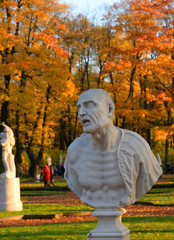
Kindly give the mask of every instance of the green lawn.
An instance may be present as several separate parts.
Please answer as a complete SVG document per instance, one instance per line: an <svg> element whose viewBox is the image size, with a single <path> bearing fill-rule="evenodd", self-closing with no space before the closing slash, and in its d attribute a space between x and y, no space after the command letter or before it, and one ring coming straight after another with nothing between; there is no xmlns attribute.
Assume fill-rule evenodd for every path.
<svg viewBox="0 0 174 240"><path fill-rule="evenodd" d="M93 211L93 209L85 205L67 205L49 204L23 204L23 211L15 212L0 212L0 218L3 217L13 216L22 215L39 215L43 214L44 215L65 213L70 212L74 212L89 211Z"/></svg>
<svg viewBox="0 0 174 240"><path fill-rule="evenodd" d="M31 240L35 239L40 240L51 240L49 239L64 240L76 239L79 240L86 240L87 238L86 236L88 232L96 226L96 222L83 222L81 223L77 223L55 224L46 224L39 226L14 227L2 228L0 230L0 239L5 240L11 240L9 239L18 240ZM123 219L124 224L130 229L131 233L131 240L174 240L173 223L173 217L169 216L154 216L152 217L127 217Z"/></svg>
<svg viewBox="0 0 174 240"><path fill-rule="evenodd" d="M153 189L141 198L138 202L147 203L152 203L154 205L169 205L174 204L174 188L168 188L164 189L160 189L160 192L159 189Z"/></svg>
<svg viewBox="0 0 174 240"><path fill-rule="evenodd" d="M150 203L154 205L170 205L174 204L174 177L171 177L171 176L167 178L167 176L161 178L168 180L164 183L165 182L157 182L151 190L141 198L138 202L146 203Z"/></svg>
<svg viewBox="0 0 174 240"><path fill-rule="evenodd" d="M21 196L23 199L23 196L42 196L49 195L47 196L51 195L55 195L64 194L66 193L66 191L62 191L54 189L41 189L37 188L39 189L26 190L22 190L21 192Z"/></svg>
<svg viewBox="0 0 174 240"><path fill-rule="evenodd" d="M174 204L173 196L174 190L174 182L173 184L174 178L172 177L167 178L165 175L164 179L168 180L167 181L166 183L162 183L160 182L156 184L155 185L145 196L138 201L138 202L151 203L154 205L169 205ZM39 195L37 196L46 195L55 195L62 194L66 193L69 189L68 188L65 180L61 178L56 177L54 182L56 186L55 188L51 186L50 188L46 188L43 186L43 182L39 183L33 183L35 182L28 183L24 180L22 180L21 189L21 193L22 199L24 196L28 196Z"/></svg>
<svg viewBox="0 0 174 240"><path fill-rule="evenodd" d="M45 189L43 181L39 183L33 182L32 179L29 179L29 182L26 181L26 177L25 179L21 179L21 196L31 196L38 195L36 196L47 195L55 195L62 194L66 193L69 189L65 180L59 177L55 177L54 182L54 183L56 187L51 186L46 188Z"/></svg>
<svg viewBox="0 0 174 240"><path fill-rule="evenodd" d="M66 206L54 204L23 204L23 211L19 212L0 212L0 217L10 216L23 215L54 214L58 214L62 212L88 211L92 211L92 209L84 205L82 206L78 205ZM31 182L31 178L28 184L25 178L21 180L21 201L27 201L33 203L29 196L38 195L38 196L45 195L57 195L66 193L68 190L68 188L65 180L59 177L55 177L55 181L56 188L52 187L48 188L43 187L43 182L37 183ZM165 183L158 183L143 197L138 201L145 204L150 203L156 205L169 205L174 204L174 200L173 196L174 188L169 186L173 183L174 177L169 177L165 176L164 178L168 181Z"/></svg>
<svg viewBox="0 0 174 240"><path fill-rule="evenodd" d="M82 240L87 239L86 234L96 226L96 222L85 222L81 223L52 224L44 224L41 226L28 226L16 227L0 228L0 239L5 240L16 240L35 239L40 240L55 239L59 240L74 239ZM173 240L174 236L173 227L174 217L170 216L147 216L145 217L123 217L123 222L131 230L131 236L130 240ZM57 214L62 213L82 211L92 211L93 209L83 205L75 205L67 206L52 204L23 204L23 211L17 212L0 212L0 217L23 215ZM67 185L64 179L60 178L56 178L55 181L56 188L51 187L47 188L43 188L43 182L39 183L30 182L28 183L25 179L21 180L21 201L32 201L29 196L36 195L55 195L66 193L68 189ZM173 199L174 185L173 187L174 177L167 178L165 175L167 182L159 182L142 198L138 201L145 204L150 203L156 205L169 205L174 204Z"/></svg>

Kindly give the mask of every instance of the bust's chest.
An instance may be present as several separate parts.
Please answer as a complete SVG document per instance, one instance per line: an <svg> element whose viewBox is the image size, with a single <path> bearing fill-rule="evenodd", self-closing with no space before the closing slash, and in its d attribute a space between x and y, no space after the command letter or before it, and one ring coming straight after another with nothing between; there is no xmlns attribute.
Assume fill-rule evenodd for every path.
<svg viewBox="0 0 174 240"><path fill-rule="evenodd" d="M79 181L85 188L95 188L93 189L99 188L105 185L110 186L108 187L113 188L120 183L121 175L118 166L118 161L116 153L116 151L102 153L94 152L87 152L83 151L79 154L78 165L76 171L78 175Z"/></svg>

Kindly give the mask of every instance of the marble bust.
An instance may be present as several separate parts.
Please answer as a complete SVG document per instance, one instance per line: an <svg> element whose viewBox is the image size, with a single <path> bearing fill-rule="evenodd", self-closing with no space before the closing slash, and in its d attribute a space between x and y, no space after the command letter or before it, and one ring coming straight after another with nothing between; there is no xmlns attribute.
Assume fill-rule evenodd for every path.
<svg viewBox="0 0 174 240"><path fill-rule="evenodd" d="M0 124L3 128L3 130L0 134L0 144L2 148L2 162L4 166L5 171L3 172L5 173L0 174L0 179L3 178L15 178L16 176L16 169L14 161L14 156L12 153L12 149L15 144L15 140L14 135L12 129L5 124L3 123Z"/></svg>
<svg viewBox="0 0 174 240"><path fill-rule="evenodd" d="M79 137L75 139L73 143L69 146L65 162L65 178L71 190L86 204L96 209L117 209L125 207L133 203L143 196L154 184L162 174L162 170L157 160L151 150L147 142L139 135L132 131L122 129L114 126L113 122L114 118L114 104L108 92L101 89L90 89L80 95L77 105L78 116L82 125L84 133Z"/></svg>

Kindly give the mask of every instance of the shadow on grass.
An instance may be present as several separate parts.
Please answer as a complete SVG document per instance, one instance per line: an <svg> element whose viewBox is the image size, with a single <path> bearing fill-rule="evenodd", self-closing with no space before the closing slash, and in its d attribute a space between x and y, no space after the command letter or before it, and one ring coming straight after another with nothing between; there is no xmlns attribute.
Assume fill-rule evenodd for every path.
<svg viewBox="0 0 174 240"><path fill-rule="evenodd" d="M132 205L138 205L151 206L167 207L173 207L174 205L174 204L155 204L151 202L143 202L140 201L136 202Z"/></svg>
<svg viewBox="0 0 174 240"><path fill-rule="evenodd" d="M21 187L21 191L70 191L68 187L66 186L59 186L51 187L53 186L49 187L44 187L40 186L42 187Z"/></svg>
<svg viewBox="0 0 174 240"><path fill-rule="evenodd" d="M53 239L62 240L71 239L86 240L86 236L89 231L95 227L97 223L92 221L87 222L73 223L45 224L38 226L13 227L3 228L0 229L0 239L7 240L13 239L14 240L20 239L21 240L29 239L30 240L34 239L41 240ZM163 239L164 240L173 239L166 236L172 236L173 224L173 216L149 216L147 217L124 217L123 222L130 230L133 237L132 239L139 239L139 234L146 236L140 239ZM162 238L155 238L158 233ZM153 238L146 237L148 235Z"/></svg>

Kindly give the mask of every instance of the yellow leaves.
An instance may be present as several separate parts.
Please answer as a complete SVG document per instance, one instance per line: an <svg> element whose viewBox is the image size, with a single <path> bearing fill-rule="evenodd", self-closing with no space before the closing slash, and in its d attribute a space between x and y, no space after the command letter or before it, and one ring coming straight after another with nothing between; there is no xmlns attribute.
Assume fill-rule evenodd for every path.
<svg viewBox="0 0 174 240"><path fill-rule="evenodd" d="M156 96L152 94L150 97L149 101L156 101L158 103L164 103L165 101L168 102L172 102L172 98L167 96L165 92L161 92L160 94L156 95Z"/></svg>
<svg viewBox="0 0 174 240"><path fill-rule="evenodd" d="M10 99L8 95L7 97L7 94L1 92L3 91L1 89L0 99L0 103L5 102L3 101L8 101Z"/></svg>
<svg viewBox="0 0 174 240"><path fill-rule="evenodd" d="M56 25L60 32L65 34L68 33L69 33L69 31L66 26L65 24L60 23L56 21ZM54 18L53 21L55 21Z"/></svg>
<svg viewBox="0 0 174 240"><path fill-rule="evenodd" d="M15 8L17 6L17 2L12 0L8 1L3 1L3 6L4 8L11 7Z"/></svg>
<svg viewBox="0 0 174 240"><path fill-rule="evenodd" d="M155 135L156 133L155 140L156 141L157 141L160 140L158 141L162 140L162 141L166 140L166 138L168 134L168 132L162 129L158 129L157 131L156 129Z"/></svg>
<svg viewBox="0 0 174 240"><path fill-rule="evenodd" d="M2 74L6 75L10 74L10 72L9 68L7 64L0 64L0 74Z"/></svg>
<svg viewBox="0 0 174 240"><path fill-rule="evenodd" d="M154 129L155 137L155 141L165 141L166 139L170 139L170 137L173 141L174 129L174 124L173 124L170 126L162 127L164 126L159 127L155 127Z"/></svg>
<svg viewBox="0 0 174 240"><path fill-rule="evenodd" d="M42 52L42 54L44 50L45 52L45 54L50 51L53 50L57 56L67 58L69 57L69 55L64 49L59 46L59 40L55 37L54 36L54 31L51 29L47 29L46 31L39 33L41 34L35 33L33 33L33 37L35 38L35 41L33 41L33 48Z"/></svg>
<svg viewBox="0 0 174 240"><path fill-rule="evenodd" d="M55 31L52 29L49 28L45 30L44 33L48 35L53 36L55 35Z"/></svg>
<svg viewBox="0 0 174 240"><path fill-rule="evenodd" d="M49 19L50 18L48 14L43 11L39 10L35 10L34 13L34 15L36 15L40 16L43 21L45 21Z"/></svg>
<svg viewBox="0 0 174 240"><path fill-rule="evenodd" d="M160 54L157 59L157 62L164 64L165 63L169 63L167 62L171 61L171 56L169 55L164 54Z"/></svg>
<svg viewBox="0 0 174 240"><path fill-rule="evenodd" d="M8 51L9 54L11 52L13 47L18 46L16 45L21 46L22 44L21 39L17 36L14 35L10 33L4 28L0 27L0 48L1 52Z"/></svg>
<svg viewBox="0 0 174 240"><path fill-rule="evenodd" d="M107 62L107 63L104 67L104 71L106 72L110 72L116 69L117 67L116 63L112 62Z"/></svg>
<svg viewBox="0 0 174 240"><path fill-rule="evenodd" d="M120 71L124 68L130 68L132 66L131 62L127 60L121 60L123 59L119 60L118 62L107 62L107 63L104 67L103 73L108 72Z"/></svg>
<svg viewBox="0 0 174 240"><path fill-rule="evenodd" d="M68 97L72 98L70 97L76 96L76 95L78 91L74 83L70 80L69 79L66 83L66 88L64 92L63 93L64 96Z"/></svg>

